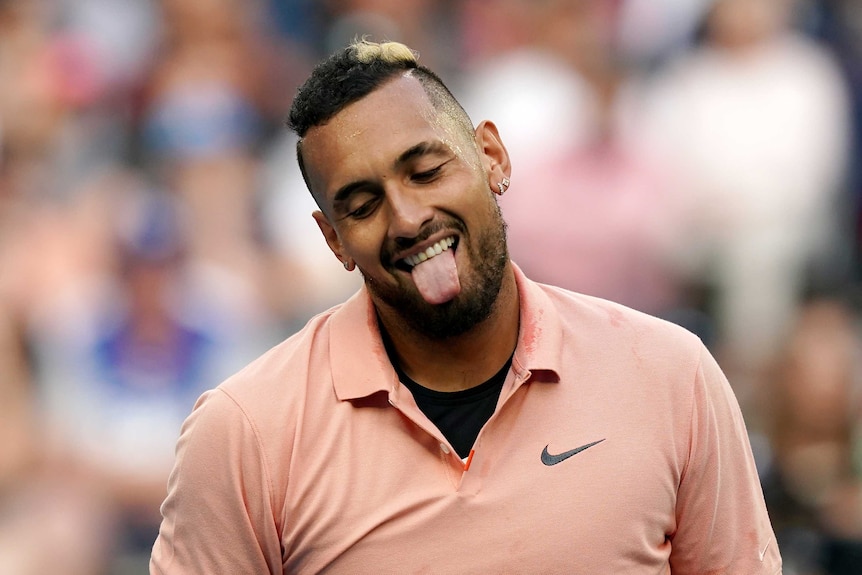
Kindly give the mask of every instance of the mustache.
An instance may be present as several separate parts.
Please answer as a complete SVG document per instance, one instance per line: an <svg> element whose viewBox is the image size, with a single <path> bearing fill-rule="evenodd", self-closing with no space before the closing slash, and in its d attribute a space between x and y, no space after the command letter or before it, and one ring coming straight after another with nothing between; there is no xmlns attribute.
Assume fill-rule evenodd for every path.
<svg viewBox="0 0 862 575"><path fill-rule="evenodd" d="M391 266L395 253L407 250L416 245L425 241L433 235L444 230L454 230L462 234L466 232L466 227L460 219L454 218L447 218L449 219L430 222L421 228L415 236L410 238L404 237L396 238L392 240L387 240L381 248L381 260L387 266Z"/></svg>

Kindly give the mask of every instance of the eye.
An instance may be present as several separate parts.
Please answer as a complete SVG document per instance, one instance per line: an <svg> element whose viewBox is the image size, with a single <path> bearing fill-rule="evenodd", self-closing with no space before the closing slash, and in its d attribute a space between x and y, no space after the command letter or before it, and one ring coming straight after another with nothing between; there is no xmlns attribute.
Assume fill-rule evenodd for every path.
<svg viewBox="0 0 862 575"><path fill-rule="evenodd" d="M378 205L379 198L375 197L361 204L356 208L347 213L346 217L357 219L362 219L371 215Z"/></svg>
<svg viewBox="0 0 862 575"><path fill-rule="evenodd" d="M410 178L414 181L420 183L427 183L433 181L439 174L442 168L442 165L429 170L413 174L414 175Z"/></svg>

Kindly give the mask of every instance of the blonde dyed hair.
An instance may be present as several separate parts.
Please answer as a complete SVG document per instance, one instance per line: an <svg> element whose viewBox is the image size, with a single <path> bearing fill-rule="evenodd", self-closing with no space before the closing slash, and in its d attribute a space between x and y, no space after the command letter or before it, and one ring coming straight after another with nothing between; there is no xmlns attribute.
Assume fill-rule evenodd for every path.
<svg viewBox="0 0 862 575"><path fill-rule="evenodd" d="M369 64L373 62L378 61L389 64L395 64L400 62L407 63L418 63L418 53L401 43L393 41L382 42L382 43L373 42L363 38L355 42L352 46L356 60L364 64Z"/></svg>

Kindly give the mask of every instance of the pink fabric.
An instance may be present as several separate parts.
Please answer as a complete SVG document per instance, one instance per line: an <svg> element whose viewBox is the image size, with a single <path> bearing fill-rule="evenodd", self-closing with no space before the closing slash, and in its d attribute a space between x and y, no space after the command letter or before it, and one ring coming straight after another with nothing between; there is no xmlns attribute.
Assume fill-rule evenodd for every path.
<svg viewBox="0 0 862 575"><path fill-rule="evenodd" d="M382 344L368 294L363 290L346 303L314 318L308 326L201 399L183 430L163 512L165 520L150 563L153 574L222 573L597 573L632 574L779 573L781 564L739 410L727 381L699 341L681 328L608 302L532 283L516 269L521 302L521 334L497 410L480 433L469 470L415 404L409 391L399 383ZM542 450L557 454L597 441L602 441L553 466L542 464Z"/></svg>

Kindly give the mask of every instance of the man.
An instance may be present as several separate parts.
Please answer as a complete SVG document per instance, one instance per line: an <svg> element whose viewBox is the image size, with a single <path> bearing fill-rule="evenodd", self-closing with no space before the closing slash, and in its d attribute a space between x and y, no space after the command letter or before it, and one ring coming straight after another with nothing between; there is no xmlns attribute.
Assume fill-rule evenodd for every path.
<svg viewBox="0 0 862 575"><path fill-rule="evenodd" d="M289 120L299 137L298 158L306 181L321 210L313 214L328 244L347 270L360 269L366 284L351 300L312 319L306 327L201 399L183 429L151 565L151 573L714 573L775 574L781 565L740 412L726 379L699 341L683 329L608 302L533 283L508 259L504 225L495 197L508 189L511 166L495 125L484 121L475 128L444 85L402 44L359 42L321 64L298 93Z"/></svg>

